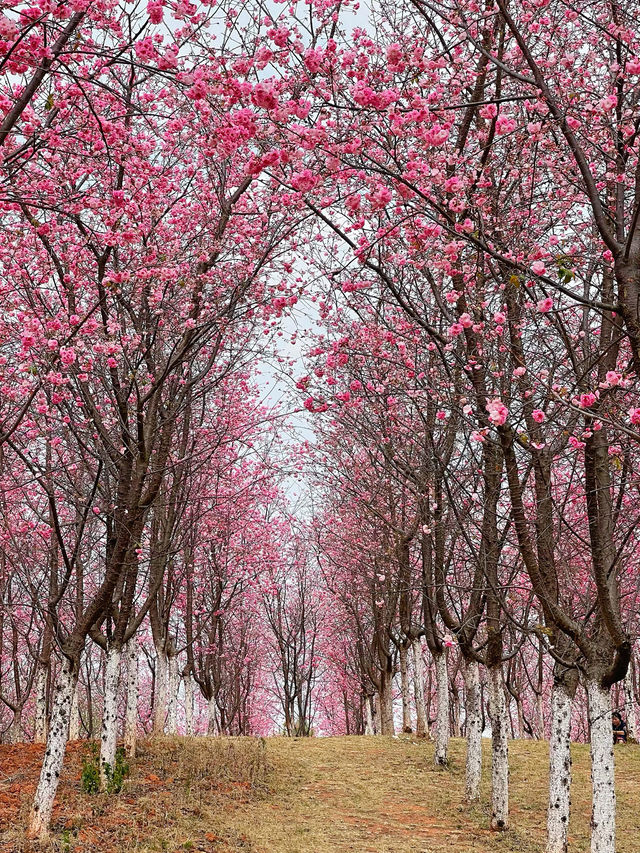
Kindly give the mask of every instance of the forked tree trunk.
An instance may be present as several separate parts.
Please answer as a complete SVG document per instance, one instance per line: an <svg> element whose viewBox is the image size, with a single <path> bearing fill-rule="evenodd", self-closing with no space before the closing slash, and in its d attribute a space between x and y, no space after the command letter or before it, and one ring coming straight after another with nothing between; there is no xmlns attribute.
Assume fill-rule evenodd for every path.
<svg viewBox="0 0 640 853"><path fill-rule="evenodd" d="M70 713L69 732L69 740L74 741L78 740L80 736L80 724L79 701L79 683L77 681L74 689Z"/></svg>
<svg viewBox="0 0 640 853"><path fill-rule="evenodd" d="M409 691L408 662L408 645L401 645L399 650L400 666L401 684L403 731L405 733L412 733L410 700Z"/></svg>
<svg viewBox="0 0 640 853"><path fill-rule="evenodd" d="M490 705L492 734L492 805L491 826L493 830L503 831L508 828L509 788L508 743L508 725L503 680L502 665L489 668Z"/></svg>
<svg viewBox="0 0 640 853"><path fill-rule="evenodd" d="M35 706L34 739L34 743L44 743L46 740L47 727L46 708L47 678L49 666L39 660L37 664L37 669L35 681Z"/></svg>
<svg viewBox="0 0 640 853"><path fill-rule="evenodd" d="M105 691L102 719L100 756L100 782L101 790L106 790L108 779L108 768L112 771L114 767L116 750L118 726L118 695L120 679L120 666L122 655L122 648L116 645L108 647L106 655Z"/></svg>
<svg viewBox="0 0 640 853"><path fill-rule="evenodd" d="M634 691L634 682L633 661L630 661L624 683L625 703L625 711L628 736L636 742L638 739L638 733L637 712Z"/></svg>
<svg viewBox="0 0 640 853"><path fill-rule="evenodd" d="M46 748L39 780L29 821L28 838L47 838L55 796L64 760L68 736L70 711L78 675L77 666L67 658L63 657L55 688Z"/></svg>
<svg viewBox="0 0 640 853"><path fill-rule="evenodd" d="M178 668L178 659L176 655L170 655L168 659L168 691L167 714L167 733L170 735L177 735L177 730L178 693L180 682Z"/></svg>
<svg viewBox="0 0 640 853"><path fill-rule="evenodd" d="M183 676L185 699L185 733L187 737L192 737L194 733L194 697L193 682L190 671L187 671Z"/></svg>
<svg viewBox="0 0 640 853"><path fill-rule="evenodd" d="M466 754L465 785L465 797L468 802L474 802L479 799L482 770L482 729L479 666L476 660L467 660L464 672L465 682L465 707L466 717L465 722L467 749Z"/></svg>
<svg viewBox="0 0 640 853"><path fill-rule="evenodd" d="M435 729L435 742L434 763L439 766L446 766L448 758L449 724L449 686L446 653L442 652L434 655L436 674L437 710Z"/></svg>
<svg viewBox="0 0 640 853"><path fill-rule="evenodd" d="M547 840L546 853L568 853L568 829L570 813L571 761L570 747L572 698L562 683L554 683L551 699L551 734L549 748L549 801L547 817Z"/></svg>
<svg viewBox="0 0 640 853"><path fill-rule="evenodd" d="M153 729L153 735L160 735L164 734L167 717L167 676L168 672L167 661L167 656L164 648L156 645L155 697Z"/></svg>
<svg viewBox="0 0 640 853"><path fill-rule="evenodd" d="M136 752L137 730L138 681L138 647L136 637L131 637L126 646L127 680L124 744L127 757L135 757Z"/></svg>
<svg viewBox="0 0 640 853"><path fill-rule="evenodd" d="M414 672L414 691L416 710L416 733L418 737L424 737L428 734L427 730L428 726L427 723L424 688L424 664L422 654L422 647L420 639L417 638L412 641Z"/></svg>
<svg viewBox="0 0 640 853"><path fill-rule="evenodd" d="M590 729L592 794L591 845L591 853L615 853L615 827L616 805L612 720L610 690L602 688L599 682L590 680L587 684L587 691Z"/></svg>

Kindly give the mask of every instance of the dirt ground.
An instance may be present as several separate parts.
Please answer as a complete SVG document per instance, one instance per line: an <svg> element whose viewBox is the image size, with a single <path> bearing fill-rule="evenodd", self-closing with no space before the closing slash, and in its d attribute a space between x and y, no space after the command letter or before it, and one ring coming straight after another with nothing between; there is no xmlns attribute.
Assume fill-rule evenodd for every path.
<svg viewBox="0 0 640 853"><path fill-rule="evenodd" d="M80 853L149 853L153 851L196 851L203 853L481 853L505 852L536 853L543 850L546 791L547 744L529 741L511 741L511 829L499 835L488 831L489 746L486 742L482 804L470 808L463 802L464 742L452 740L450 768L443 770L432 766L433 746L410 738L247 739L167 739L141 744L141 754L131 765L131 773L120 795L84 795L81 788L82 757L89 751L86 743L71 743L55 809L51 841L40 847L24 840L24 828L43 749L34 745L0 746L0 852L29 853L41 850ZM617 746L618 853L638 853L640 833L640 746ZM587 852L590 808L588 748L575 745L570 846L572 853Z"/></svg>

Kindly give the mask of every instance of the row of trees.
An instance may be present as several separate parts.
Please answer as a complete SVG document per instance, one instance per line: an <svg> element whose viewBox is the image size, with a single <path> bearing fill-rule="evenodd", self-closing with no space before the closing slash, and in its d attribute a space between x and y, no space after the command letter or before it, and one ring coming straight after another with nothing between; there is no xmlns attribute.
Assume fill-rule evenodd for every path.
<svg viewBox="0 0 640 853"><path fill-rule="evenodd" d="M463 673L468 798L478 796L484 683L488 692L492 735L492 826L508 826L508 711L515 705L525 727L527 696L545 708L545 667L553 667L548 853L567 850L572 709L579 682L586 690L593 771L592 851L615 851L615 794L611 737L611 695L623 682L633 708L632 647L637 636L638 372L640 365L640 226L637 2L543 0L376 3L367 27L353 27L348 6L323 2L277 10L161 0L128 4L44 1L6 4L0 24L3 97L0 373L3 643L17 663L3 662L2 695L17 728L28 696L35 695L34 730L42 737L49 691L47 747L31 819L32 835L47 833L82 664L87 647L101 649L104 669L102 768L113 761L121 658L129 657L129 738L135 713L136 636L153 644L154 728L175 730L177 682L186 671L185 727L188 731L193 680L221 731L247 731L259 681L256 644L272 636L276 687L287 732L311 730L313 695L330 723L352 731L394 729L394 681L399 671L404 727L409 727L409 670L413 668L418 733L428 728L424 642L436 684L435 761L446 766L451 700ZM258 405L250 363L285 332L280 319L310 290L318 332L308 349L308 376L293 370L301 405L315 421L317 443L304 454L312 459L313 517L300 526L283 509L274 442L281 414Z"/></svg>

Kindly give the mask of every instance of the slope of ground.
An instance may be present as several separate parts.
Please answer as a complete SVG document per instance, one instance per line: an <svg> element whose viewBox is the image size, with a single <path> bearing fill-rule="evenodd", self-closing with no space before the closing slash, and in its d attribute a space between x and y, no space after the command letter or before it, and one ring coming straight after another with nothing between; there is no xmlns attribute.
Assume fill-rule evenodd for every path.
<svg viewBox="0 0 640 853"><path fill-rule="evenodd" d="M491 853L495 851L533 853L543 850L547 746L543 743L524 741L510 742L512 829L499 836L487 830L489 744L485 742L485 767L482 805L471 808L463 803L464 742L452 741L450 769L440 771L431 766L433 750L431 743L402 739L347 737L309 740L195 739L168 739L144 745L121 795L83 795L80 785L81 763L88 746L72 743L55 813L52 840L43 849L78 853L150 853L154 851L199 851L203 853L439 853ZM23 829L37 776L40 746L0 747L0 852L25 853L42 849L24 841ZM619 813L619 853L637 853L640 834L640 746L616 747ZM587 851L590 801L588 748L574 747L573 815L570 830L571 853Z"/></svg>

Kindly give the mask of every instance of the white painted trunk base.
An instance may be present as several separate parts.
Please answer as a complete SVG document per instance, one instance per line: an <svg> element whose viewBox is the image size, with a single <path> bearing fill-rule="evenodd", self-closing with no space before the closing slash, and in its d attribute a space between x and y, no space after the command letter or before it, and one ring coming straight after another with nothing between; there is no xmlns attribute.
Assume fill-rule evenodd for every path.
<svg viewBox="0 0 640 853"><path fill-rule="evenodd" d="M420 639L417 638L412 641L414 676L414 694L416 710L416 733L418 737L425 737L428 733L424 686L424 663L422 655L422 645Z"/></svg>
<svg viewBox="0 0 640 853"><path fill-rule="evenodd" d="M106 769L107 764L112 770L115 764L115 759L118 725L117 706L122 648L114 646L108 649L106 656L105 690L102 721L100 757L100 782L102 791L106 789L107 781Z"/></svg>
<svg viewBox="0 0 640 853"><path fill-rule="evenodd" d="M154 711L153 734L160 735L164 734L167 715L167 655L163 649L156 647L155 689Z"/></svg>
<svg viewBox="0 0 640 853"><path fill-rule="evenodd" d="M79 702L79 683L77 683L74 689L70 714L69 731L69 740L72 741L78 740L80 736L80 725Z"/></svg>
<svg viewBox="0 0 640 853"><path fill-rule="evenodd" d="M207 733L209 736L213 736L217 734L216 707L215 698L211 697L208 701L208 726Z"/></svg>
<svg viewBox="0 0 640 853"><path fill-rule="evenodd" d="M400 661L401 688L402 708L402 724L403 732L408 733L412 732L412 726L409 687L408 666L408 647L401 644L399 653Z"/></svg>
<svg viewBox="0 0 640 853"><path fill-rule="evenodd" d="M194 733L194 696L193 681L190 672L183 676L185 699L185 733L188 737L192 737Z"/></svg>
<svg viewBox="0 0 640 853"><path fill-rule="evenodd" d="M551 734L549 748L549 801L547 817L547 840L546 853L568 853L568 829L570 813L571 766L570 744L572 699L561 685L554 683L551 700Z"/></svg>
<svg viewBox="0 0 640 853"><path fill-rule="evenodd" d="M479 799L482 770L482 732L479 665L476 661L467 661L464 672L465 684L465 700L466 756L465 779L465 797L468 802L474 802Z"/></svg>
<svg viewBox="0 0 640 853"><path fill-rule="evenodd" d="M615 827L616 805L614 759L612 732L612 720L610 690L604 690L597 681L587 681L587 688L589 717L591 736L591 770L592 786L591 853L615 853Z"/></svg>
<svg viewBox="0 0 640 853"><path fill-rule="evenodd" d="M625 712L627 727L628 737L636 741L638 740L638 732L637 711L633 686L633 662L631 661L628 668L624 683L625 703Z"/></svg>
<svg viewBox="0 0 640 853"><path fill-rule="evenodd" d="M37 669L35 681L35 706L34 739L34 743L44 743L46 740L47 727L46 710L46 690L48 669L48 665L39 661L37 665Z"/></svg>
<svg viewBox="0 0 640 853"><path fill-rule="evenodd" d="M436 674L437 708L437 713L435 727L435 742L434 763L439 766L446 766L448 758L449 728L449 685L446 652L434 655Z"/></svg>
<svg viewBox="0 0 640 853"><path fill-rule="evenodd" d="M375 734L375 729L373 716L372 709L372 697L365 695L364 700L366 718L365 729L365 735L370 736Z"/></svg>
<svg viewBox="0 0 640 853"><path fill-rule="evenodd" d="M168 660L168 690L167 713L167 734L172 735L177 735L178 703L178 694L180 682L178 668L178 659L176 655L171 655Z"/></svg>
<svg viewBox="0 0 640 853"><path fill-rule="evenodd" d="M132 637L127 644L126 651L127 675L127 699L125 717L124 745L127 756L135 757L136 752L137 730L138 679L138 646L136 638Z"/></svg>
<svg viewBox="0 0 640 853"><path fill-rule="evenodd" d="M47 743L39 780L29 821L28 834L30 838L47 838L54 801L64 760L68 736L70 712L77 676L72 664L68 659L63 658L61 669L56 682Z"/></svg>
<svg viewBox="0 0 640 853"><path fill-rule="evenodd" d="M395 733L395 729L393 709L393 684L390 678L383 683L383 687L379 692L379 701L378 705L380 712L380 733L383 735L389 735L393 736Z"/></svg>
<svg viewBox="0 0 640 853"><path fill-rule="evenodd" d="M505 831L508 827L509 795L508 736L508 724L503 679L502 666L489 668L490 708L492 732L492 805L491 826L492 830Z"/></svg>

